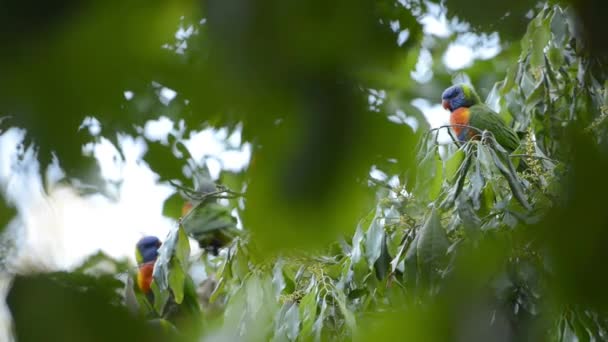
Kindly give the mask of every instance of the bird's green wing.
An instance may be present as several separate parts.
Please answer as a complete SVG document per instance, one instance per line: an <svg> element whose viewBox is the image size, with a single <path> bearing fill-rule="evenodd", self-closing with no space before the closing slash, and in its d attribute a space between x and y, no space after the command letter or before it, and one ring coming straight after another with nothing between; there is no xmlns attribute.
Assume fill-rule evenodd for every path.
<svg viewBox="0 0 608 342"><path fill-rule="evenodd" d="M492 133L499 144L509 152L513 152L520 145L520 141L515 131L508 126L497 113L495 113L492 109L485 105L475 105L469 108L470 112L469 122L470 126L474 127L482 131L486 130Z"/></svg>
<svg viewBox="0 0 608 342"><path fill-rule="evenodd" d="M143 256L140 251L139 248L136 247L135 250L135 258L138 265L143 263Z"/></svg>

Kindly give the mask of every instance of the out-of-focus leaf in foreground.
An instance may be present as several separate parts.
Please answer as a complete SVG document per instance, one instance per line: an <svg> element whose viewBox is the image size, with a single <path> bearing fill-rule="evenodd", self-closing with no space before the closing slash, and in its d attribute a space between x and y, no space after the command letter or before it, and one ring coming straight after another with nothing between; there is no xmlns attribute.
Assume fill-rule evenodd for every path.
<svg viewBox="0 0 608 342"><path fill-rule="evenodd" d="M382 6L395 7L395 12L408 13L404 8L382 0L379 5L371 1L336 1L329 4L321 1L298 3L275 1L204 1L208 22L208 34L212 50L210 57L217 100L230 93L229 108L244 113L244 136L255 138L256 150L250 170L251 181L247 194L247 207L242 218L263 251L294 247L321 246L342 232L351 230L365 201L365 179L373 163L394 159L402 166L408 165L408 148L412 146L412 133L408 126L389 123L384 114L372 112L362 87L372 87L373 83L364 76L371 70L391 70L401 52L407 48L396 45L396 36L382 20L387 14ZM404 15L402 25L419 33L419 25L413 18Z"/></svg>
<svg viewBox="0 0 608 342"><path fill-rule="evenodd" d="M116 301L118 297L116 291L122 286L121 282L114 280L117 284L102 281L96 277L59 273L52 275L42 275L26 277L19 277L15 279L7 300L14 320L16 336L19 341L134 341L142 340L149 341L165 341L163 334L149 324L137 319Z"/></svg>
<svg viewBox="0 0 608 342"><path fill-rule="evenodd" d="M566 305L576 303L604 311L608 309L608 295L604 289L608 276L602 270L608 257L608 251L605 247L605 243L608 239L608 215L604 205L603 194L608 193L608 181L604 172L608 166L608 155L587 137L574 133L569 141L572 152L571 171L566 181L564 194L540 225L539 239L550 251L549 267L554 277L554 288L560 302Z"/></svg>

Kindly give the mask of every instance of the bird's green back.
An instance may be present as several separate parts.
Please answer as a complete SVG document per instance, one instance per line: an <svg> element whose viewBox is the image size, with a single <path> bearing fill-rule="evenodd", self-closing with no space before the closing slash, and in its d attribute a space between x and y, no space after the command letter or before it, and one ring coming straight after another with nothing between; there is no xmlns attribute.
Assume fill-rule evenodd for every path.
<svg viewBox="0 0 608 342"><path fill-rule="evenodd" d="M470 113L469 122L470 126L474 127L482 131L486 130L492 133L498 143L508 151L512 152L519 147L520 141L515 131L508 126L497 113L487 106L483 104L477 104L469 108Z"/></svg>

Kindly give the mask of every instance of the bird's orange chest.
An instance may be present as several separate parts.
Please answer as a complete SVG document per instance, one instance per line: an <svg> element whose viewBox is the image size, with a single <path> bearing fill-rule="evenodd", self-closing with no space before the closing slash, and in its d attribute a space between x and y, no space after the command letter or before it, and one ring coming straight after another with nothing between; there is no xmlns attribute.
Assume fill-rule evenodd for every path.
<svg viewBox="0 0 608 342"><path fill-rule="evenodd" d="M469 125L470 113L469 108L462 107L453 111L450 116L450 124L452 129L460 141L466 138L464 135L469 131L467 127L464 127Z"/></svg>
<svg viewBox="0 0 608 342"><path fill-rule="evenodd" d="M140 266L137 276L137 282L139 287L143 293L148 293L150 290L151 283L153 279L153 271L155 262L149 262Z"/></svg>

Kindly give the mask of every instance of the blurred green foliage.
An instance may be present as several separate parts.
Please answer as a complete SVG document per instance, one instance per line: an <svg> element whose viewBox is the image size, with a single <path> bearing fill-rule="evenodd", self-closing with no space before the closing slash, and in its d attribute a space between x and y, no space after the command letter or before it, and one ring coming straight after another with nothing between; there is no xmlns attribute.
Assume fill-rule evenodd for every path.
<svg viewBox="0 0 608 342"><path fill-rule="evenodd" d="M448 18L471 23L443 37L423 34L421 18L436 3L417 1L227 1L59 2L54 8L31 0L32 10L10 1L0 16L0 39L6 51L0 58L0 115L7 115L1 126L27 128L28 144L35 144L44 169L55 152L68 177L104 188L92 156L83 156L81 144L107 138L117 144L118 132L139 136L146 121L163 115L175 120L167 141L148 141L144 160L177 191L165 204L165 215L181 219L164 243L154 270L153 299L132 290L134 270L119 264L110 277L90 275L97 259L72 272L16 278L8 298L18 341L161 340L350 340L404 339L419 340L604 340L608 332L604 242L606 223L604 209L608 83L602 27L595 0L538 4L521 1L484 6L469 0L446 0ZM460 145L438 143L440 128L431 130L412 99L421 98L436 102L453 79L470 78L494 109L522 135L522 146L510 156L490 136ZM246 172L222 172L217 185L201 186L200 170L205 160L193 160L184 145L188 133L207 127L227 127L230 133L242 128L243 140L253 143L253 157ZM438 61L459 36L472 32L499 31L503 50L494 58L477 62L456 74ZM432 78L423 82L411 76L422 55L430 53ZM101 134L92 136L79 126L88 115L101 121ZM197 284L189 272L194 265L204 268L207 279ZM8 221L10 205L0 202L0 225ZM195 204L190 214L179 213L183 199ZM203 249L200 255L190 256L192 237ZM177 92L172 100L162 98L164 86ZM372 168L386 174L386 179L370 178ZM232 210L242 219L244 230L237 229ZM404 123L406 117L417 119L417 130ZM397 38L405 32L408 38L400 45Z"/></svg>
<svg viewBox="0 0 608 342"><path fill-rule="evenodd" d="M7 299L15 322L15 333L19 341L130 341L144 339L148 341L164 341L163 335L146 323L131 315L121 303L121 295L115 291L123 284L110 275L103 277L94 277L76 273L58 273L29 277L18 277L14 280L11 292Z"/></svg>

